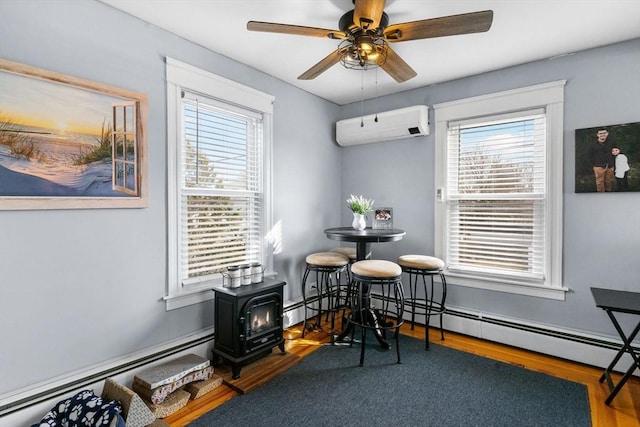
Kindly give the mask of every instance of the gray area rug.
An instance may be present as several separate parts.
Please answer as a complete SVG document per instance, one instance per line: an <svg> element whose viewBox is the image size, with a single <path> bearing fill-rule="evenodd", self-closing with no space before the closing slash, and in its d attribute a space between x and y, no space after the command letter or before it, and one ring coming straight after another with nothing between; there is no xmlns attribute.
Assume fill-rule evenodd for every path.
<svg viewBox="0 0 640 427"><path fill-rule="evenodd" d="M402 364L396 364L395 343L390 351L383 351L373 338L368 338L364 367L359 367L359 344L349 346L325 346L305 357L299 364L248 394L238 396L191 423L191 427L214 426L479 426L592 426L586 386L431 343L431 351L424 351L424 341L400 335Z"/></svg>

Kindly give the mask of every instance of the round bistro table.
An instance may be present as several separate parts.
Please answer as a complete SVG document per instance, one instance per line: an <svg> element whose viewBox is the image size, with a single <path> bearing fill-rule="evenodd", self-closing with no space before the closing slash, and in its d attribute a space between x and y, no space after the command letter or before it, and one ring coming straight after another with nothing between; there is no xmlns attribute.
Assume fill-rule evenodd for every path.
<svg viewBox="0 0 640 427"><path fill-rule="evenodd" d="M370 243L388 242L401 240L406 233L404 230L392 228L388 229L373 229L369 227L363 230L356 230L351 227L337 227L323 230L329 239L341 241L356 242L356 261L365 260L368 252L368 247Z"/></svg>

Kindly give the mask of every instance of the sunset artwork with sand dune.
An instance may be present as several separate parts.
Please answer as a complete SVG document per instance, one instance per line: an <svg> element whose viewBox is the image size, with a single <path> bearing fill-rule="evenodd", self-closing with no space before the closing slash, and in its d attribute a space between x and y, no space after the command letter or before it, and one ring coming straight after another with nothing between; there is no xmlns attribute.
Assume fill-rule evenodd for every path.
<svg viewBox="0 0 640 427"><path fill-rule="evenodd" d="M19 208L28 200L33 206L27 208L76 207L112 207L93 203L89 206L83 201L100 202L112 202L113 207L125 207L132 204L125 201L141 199L144 141L142 137L141 106L146 107L146 98L136 93L132 99L125 90L120 97L117 89L70 77L68 84L62 83L59 75L0 59L0 207Z"/></svg>

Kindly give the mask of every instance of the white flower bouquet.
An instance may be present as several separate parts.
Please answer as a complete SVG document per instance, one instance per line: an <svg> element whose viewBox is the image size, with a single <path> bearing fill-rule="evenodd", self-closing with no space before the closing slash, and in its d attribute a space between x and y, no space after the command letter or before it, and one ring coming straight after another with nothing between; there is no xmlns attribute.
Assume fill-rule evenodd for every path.
<svg viewBox="0 0 640 427"><path fill-rule="evenodd" d="M354 196L352 193L350 197L351 198L347 199L347 203L352 212L364 215L368 212L372 210L373 206L374 200L365 199L362 195L358 196Z"/></svg>

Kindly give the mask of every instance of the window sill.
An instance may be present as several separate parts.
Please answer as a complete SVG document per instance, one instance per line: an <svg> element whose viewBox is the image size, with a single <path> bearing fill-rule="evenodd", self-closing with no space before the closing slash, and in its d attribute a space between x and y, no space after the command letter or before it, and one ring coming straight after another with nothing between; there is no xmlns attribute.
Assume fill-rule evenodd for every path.
<svg viewBox="0 0 640 427"><path fill-rule="evenodd" d="M446 271L445 273L448 283L455 285L476 288L493 291L522 295L565 301L565 296L569 289L565 287L554 287L523 283L516 283L512 281L501 280L496 278L480 278L455 272Z"/></svg>
<svg viewBox="0 0 640 427"><path fill-rule="evenodd" d="M168 311L211 300L214 298L214 294L211 289L207 289L203 290L198 290L188 293L184 293L176 295L167 296L163 298L166 304L166 311Z"/></svg>

